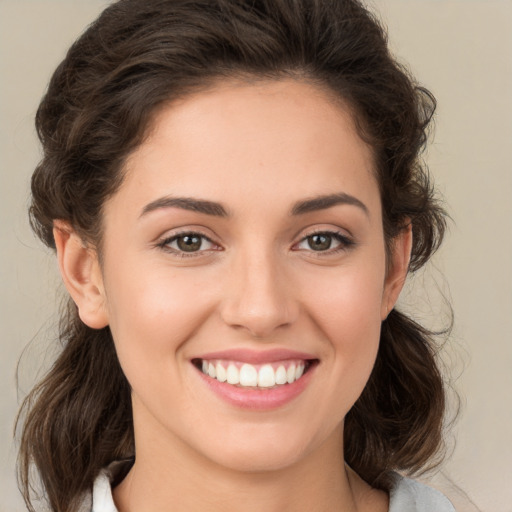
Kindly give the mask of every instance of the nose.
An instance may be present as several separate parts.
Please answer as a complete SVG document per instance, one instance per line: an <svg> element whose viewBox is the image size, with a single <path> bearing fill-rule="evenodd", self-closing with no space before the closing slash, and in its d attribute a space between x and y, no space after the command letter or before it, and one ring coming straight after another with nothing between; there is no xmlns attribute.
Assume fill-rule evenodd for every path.
<svg viewBox="0 0 512 512"><path fill-rule="evenodd" d="M244 257L240 256L230 269L221 310L221 315L224 322L233 328L246 331L253 337L260 339L270 338L276 331L291 325L297 319L299 307L293 292L293 284L286 276L286 274L272 255L259 253Z"/></svg>

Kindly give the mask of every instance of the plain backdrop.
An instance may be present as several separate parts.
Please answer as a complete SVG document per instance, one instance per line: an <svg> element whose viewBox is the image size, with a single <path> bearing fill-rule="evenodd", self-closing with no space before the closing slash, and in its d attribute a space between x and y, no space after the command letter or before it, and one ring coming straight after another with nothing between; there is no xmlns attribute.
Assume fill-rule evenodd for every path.
<svg viewBox="0 0 512 512"><path fill-rule="evenodd" d="M442 326L448 320L443 296L452 300L456 325L442 355L462 398L460 418L447 436L452 453L440 473L429 477L460 504L460 512L479 509L484 512L512 512L512 98L512 0L370 0L389 27L391 47L438 99L435 136L426 157L435 180L444 196L453 219L449 236L430 270L415 278L404 294L403 305L431 324ZM58 350L54 342L56 304L60 296L55 260L30 233L27 220L30 175L41 154L32 124L35 111L51 74L72 41L108 2L97 0L0 0L0 318L1 340L0 377L0 512L20 512L24 509L16 487L15 470L16 449L12 437L13 423L19 402ZM18 385L15 380L16 365L22 356Z"/></svg>

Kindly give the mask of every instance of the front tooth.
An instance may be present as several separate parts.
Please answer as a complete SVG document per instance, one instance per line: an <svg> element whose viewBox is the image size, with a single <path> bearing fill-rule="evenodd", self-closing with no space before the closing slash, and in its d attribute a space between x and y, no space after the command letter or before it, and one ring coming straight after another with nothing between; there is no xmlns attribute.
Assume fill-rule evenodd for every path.
<svg viewBox="0 0 512 512"><path fill-rule="evenodd" d="M239 384L240 381L239 372L238 368L233 364L229 364L226 375L227 379L227 382L234 385Z"/></svg>
<svg viewBox="0 0 512 512"><path fill-rule="evenodd" d="M258 373L258 387L273 387L276 383L276 379L274 371L271 365L268 364L261 367Z"/></svg>
<svg viewBox="0 0 512 512"><path fill-rule="evenodd" d="M227 373L224 367L219 363L217 363L215 368L216 370L216 376L217 380L221 382L225 382L227 379Z"/></svg>
<svg viewBox="0 0 512 512"><path fill-rule="evenodd" d="M292 363L288 369L287 372L287 382L290 384L294 382L295 380L296 367L294 363Z"/></svg>
<svg viewBox="0 0 512 512"><path fill-rule="evenodd" d="M295 376L295 380L297 380L303 375L304 369L304 363L299 363L296 369Z"/></svg>
<svg viewBox="0 0 512 512"><path fill-rule="evenodd" d="M254 366L247 364L241 366L239 378L240 376L240 385L245 387L256 386L258 379L258 374Z"/></svg>
<svg viewBox="0 0 512 512"><path fill-rule="evenodd" d="M287 373L285 367L281 365L277 369L275 375L275 383L279 385L281 385L287 383Z"/></svg>
<svg viewBox="0 0 512 512"><path fill-rule="evenodd" d="M208 375L213 378L217 377L216 376L216 373L215 366L211 363L209 363L208 366Z"/></svg>

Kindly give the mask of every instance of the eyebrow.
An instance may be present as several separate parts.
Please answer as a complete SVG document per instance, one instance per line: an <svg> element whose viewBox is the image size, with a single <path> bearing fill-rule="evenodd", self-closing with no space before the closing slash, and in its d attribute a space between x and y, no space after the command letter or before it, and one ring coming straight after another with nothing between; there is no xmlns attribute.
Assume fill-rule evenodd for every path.
<svg viewBox="0 0 512 512"><path fill-rule="evenodd" d="M337 193L335 194L323 195L297 202L293 207L291 211L291 215L299 215L312 212L330 208L339 205L349 205L359 207L369 218L369 210L365 204L354 196L344 193Z"/></svg>
<svg viewBox="0 0 512 512"><path fill-rule="evenodd" d="M181 197L162 197L148 204L144 207L140 216L141 217L157 209L173 207L219 217L227 217L228 215L227 211L220 203L193 198Z"/></svg>
<svg viewBox="0 0 512 512"><path fill-rule="evenodd" d="M159 209L172 207L219 217L228 217L229 215L223 205L217 202L187 197L171 197L167 196L155 200L145 206L142 211L140 218L151 212ZM349 205L358 207L369 217L369 211L366 205L354 196L344 193L337 193L335 194L323 195L300 201L294 204L291 210L291 215L300 215L330 208L339 205Z"/></svg>

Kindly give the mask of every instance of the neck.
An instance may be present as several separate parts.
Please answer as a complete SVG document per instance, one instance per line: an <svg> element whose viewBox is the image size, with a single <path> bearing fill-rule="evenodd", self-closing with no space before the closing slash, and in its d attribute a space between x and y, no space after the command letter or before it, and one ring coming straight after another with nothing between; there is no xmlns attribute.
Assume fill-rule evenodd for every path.
<svg viewBox="0 0 512 512"><path fill-rule="evenodd" d="M301 461L281 469L255 472L234 470L220 466L195 454L186 453L187 447L173 447L172 456L161 445L159 450L146 450L138 448L136 462L127 476L114 491L114 498L119 512L162 512L172 510L176 512L221 512L234 512L242 509L246 512L306 512L324 512L337 510L345 512L387 511L387 494L372 489L344 464L340 431L334 435Z"/></svg>

